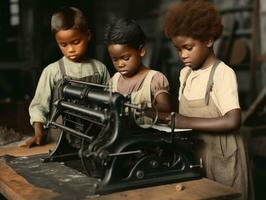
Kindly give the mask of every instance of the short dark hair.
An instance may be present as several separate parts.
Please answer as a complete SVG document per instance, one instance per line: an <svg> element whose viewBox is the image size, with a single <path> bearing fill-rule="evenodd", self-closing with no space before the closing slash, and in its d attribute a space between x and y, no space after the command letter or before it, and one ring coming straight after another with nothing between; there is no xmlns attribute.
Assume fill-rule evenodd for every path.
<svg viewBox="0 0 266 200"><path fill-rule="evenodd" d="M73 7L61 7L63 8L59 8L52 16L51 21L51 30L53 34L56 34L58 31L63 30L74 29L78 29L85 33L89 30L89 28L87 20L83 13L80 9Z"/></svg>
<svg viewBox="0 0 266 200"><path fill-rule="evenodd" d="M137 49L141 46L139 45L145 45L146 36L141 27L137 23L135 20L125 18L121 18L115 20L106 26L104 39L104 43L107 45L114 44L120 44L129 46L134 48Z"/></svg>
<svg viewBox="0 0 266 200"><path fill-rule="evenodd" d="M174 4L169 7L166 13L164 20L164 31L166 35L171 38L177 36L183 36L192 37L193 39L197 39L202 41L206 41L210 39L214 39L215 40L219 38L223 30L223 26L221 20L220 14L212 4L206 0L188 0L183 2Z"/></svg>

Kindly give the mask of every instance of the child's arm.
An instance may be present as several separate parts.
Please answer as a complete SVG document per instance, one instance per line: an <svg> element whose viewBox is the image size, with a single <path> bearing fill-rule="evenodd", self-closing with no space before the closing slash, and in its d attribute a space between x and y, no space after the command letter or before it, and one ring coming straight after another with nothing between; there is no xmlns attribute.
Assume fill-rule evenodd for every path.
<svg viewBox="0 0 266 200"><path fill-rule="evenodd" d="M30 122L32 125L34 129L34 136L28 140L27 140L25 144L19 146L25 146L30 147L36 144L42 144L42 135L44 135L43 126L47 121L48 114L50 111L50 102L51 96L54 86L54 78L57 73L58 75L58 68L52 64L50 66L44 69L39 79L35 94L29 107Z"/></svg>
<svg viewBox="0 0 266 200"><path fill-rule="evenodd" d="M165 113L169 113L171 112L171 108L170 97L169 93L163 92L158 95L157 96L155 102L155 104L159 112Z"/></svg>
<svg viewBox="0 0 266 200"><path fill-rule="evenodd" d="M169 87L169 83L167 79L161 72L157 72L154 76L152 80L151 87L151 91L153 98L153 100L158 111L158 112L163 113L170 113L171 111L171 104L169 92L170 88Z"/></svg>
<svg viewBox="0 0 266 200"><path fill-rule="evenodd" d="M228 132L239 129L241 122L241 110L239 105L238 96L237 81L236 76L233 70L226 65L222 64L217 67L214 78L213 95L217 107L220 111L222 116L214 118L208 118L188 117L177 114L175 123L177 128L190 128L195 130L215 132ZM180 80L181 81L180 85L184 85L182 81L187 73L187 71L181 71ZM182 86L179 90L179 97L181 96Z"/></svg>
<svg viewBox="0 0 266 200"><path fill-rule="evenodd" d="M228 132L236 130L240 128L241 122L241 110L239 109L234 109L229 111L223 116L215 118L204 118L192 117L188 117L178 114L176 114L176 118L175 123L176 128L189 128L195 130L213 132ZM170 120L169 118L168 116L168 120Z"/></svg>

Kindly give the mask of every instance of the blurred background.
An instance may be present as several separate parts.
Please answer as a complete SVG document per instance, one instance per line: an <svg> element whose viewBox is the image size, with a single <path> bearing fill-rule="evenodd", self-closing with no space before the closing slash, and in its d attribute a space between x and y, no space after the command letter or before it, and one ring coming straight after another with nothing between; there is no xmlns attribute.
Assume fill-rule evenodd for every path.
<svg viewBox="0 0 266 200"><path fill-rule="evenodd" d="M171 88L173 109L177 111L178 78L181 67L174 48L169 39L165 38L161 28L162 18L166 6L179 0L67 0L0 0L0 142L9 136L14 135L13 139L2 141L2 145L20 138L24 135L33 135L33 130L29 123L28 106L34 94L39 77L44 67L60 58L61 54L50 32L50 22L51 14L58 8L64 6L75 6L84 11L88 18L93 36L89 51L91 56L100 60L106 64L111 75L115 72L111 63L103 42L104 26L115 17L128 17L136 20L142 27L147 36L147 42L146 47L147 53L144 60L144 64L165 74L169 80ZM248 130L249 152L253 160L253 172L256 188L256 200L265 199L266 192L263 188L263 182L266 178L266 114L265 110L266 96L266 1L260 0L211 0L220 11L225 29L222 36L215 44L215 50L219 58L232 67L236 73L238 81L240 102L243 116L243 124Z"/></svg>

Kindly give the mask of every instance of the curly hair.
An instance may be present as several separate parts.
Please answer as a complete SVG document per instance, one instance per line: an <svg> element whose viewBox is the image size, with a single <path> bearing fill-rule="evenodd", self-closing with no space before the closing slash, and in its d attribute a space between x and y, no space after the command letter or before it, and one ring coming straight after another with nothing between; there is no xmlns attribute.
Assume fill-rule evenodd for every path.
<svg viewBox="0 0 266 200"><path fill-rule="evenodd" d="M171 5L167 10L164 19L163 29L167 37L171 38L177 36L183 36L190 37L202 41L206 41L212 38L214 41L219 38L223 30L223 26L222 24L220 15L218 11L211 3L205 0L188 0L183 2Z"/></svg>
<svg viewBox="0 0 266 200"><path fill-rule="evenodd" d="M105 45L115 44L119 44L126 45L133 48L138 49L142 44L144 47L146 38L145 34L142 29L137 23L135 20L125 18L121 18L115 20L106 26L105 30L104 41Z"/></svg>
<svg viewBox="0 0 266 200"><path fill-rule="evenodd" d="M53 13L51 20L51 30L53 34L56 34L58 31L72 29L78 29L84 33L86 33L89 29L88 23L86 18L82 11L80 9L73 7L62 7L57 10L57 11Z"/></svg>

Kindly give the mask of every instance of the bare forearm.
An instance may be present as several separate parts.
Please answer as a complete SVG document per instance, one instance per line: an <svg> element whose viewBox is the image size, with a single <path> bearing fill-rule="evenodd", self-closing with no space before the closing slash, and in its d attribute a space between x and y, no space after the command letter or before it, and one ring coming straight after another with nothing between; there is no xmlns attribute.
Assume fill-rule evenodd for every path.
<svg viewBox="0 0 266 200"><path fill-rule="evenodd" d="M211 132L224 132L238 130L241 124L241 120L240 109L233 109L235 110L230 111L223 116L222 117L212 118L207 118L189 117L178 115L176 118L176 125L174 125L178 128L190 128L194 130L197 130Z"/></svg>
<svg viewBox="0 0 266 200"><path fill-rule="evenodd" d="M34 122L34 128L35 134L38 133L42 133L43 131L43 123L41 122Z"/></svg>
<svg viewBox="0 0 266 200"><path fill-rule="evenodd" d="M158 112L166 113L170 113L171 111L171 104L170 97L168 93L163 93L159 94L156 98L156 105Z"/></svg>

